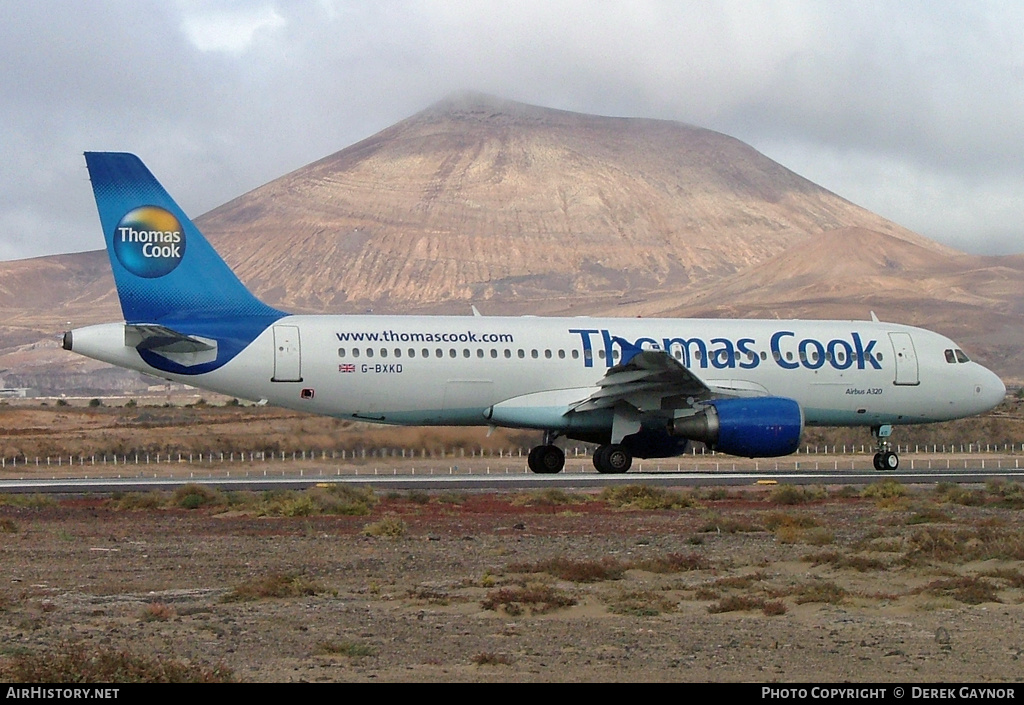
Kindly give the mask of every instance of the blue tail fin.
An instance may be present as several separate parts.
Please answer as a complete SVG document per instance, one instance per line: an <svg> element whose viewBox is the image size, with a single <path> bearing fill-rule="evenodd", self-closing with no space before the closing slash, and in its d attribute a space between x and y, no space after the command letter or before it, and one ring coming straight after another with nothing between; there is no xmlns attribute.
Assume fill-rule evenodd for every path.
<svg viewBox="0 0 1024 705"><path fill-rule="evenodd" d="M262 303L249 292L137 156L125 153L86 152L85 156L124 317L127 323L153 323L251 317L281 317L282 313Z"/></svg>

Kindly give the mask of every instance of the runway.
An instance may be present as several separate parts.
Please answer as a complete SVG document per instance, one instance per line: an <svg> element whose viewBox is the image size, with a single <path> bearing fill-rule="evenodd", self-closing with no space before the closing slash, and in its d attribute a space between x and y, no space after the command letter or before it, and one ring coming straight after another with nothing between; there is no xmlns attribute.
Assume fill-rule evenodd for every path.
<svg viewBox="0 0 1024 705"><path fill-rule="evenodd" d="M596 472L587 458L572 458L563 472L552 476L530 473L520 461L498 464L478 458L463 458L458 463L428 464L397 460L402 462L346 464L328 460L270 463L255 461L197 466L180 462L144 465L98 465L82 459L78 465L6 467L0 477L0 492L78 494L170 490L189 482L227 490L302 489L325 483L369 485L385 490L515 491L540 488L597 489L613 485L642 484L666 487L749 486L768 484L816 485L866 485L888 478L906 484L979 484L996 478L1009 482L1024 482L1024 470L1016 456L977 455L966 457L903 456L899 471L875 471L866 456L805 456L798 460L760 461L726 458L696 461L671 459L638 462L634 469L623 475L603 475Z"/></svg>

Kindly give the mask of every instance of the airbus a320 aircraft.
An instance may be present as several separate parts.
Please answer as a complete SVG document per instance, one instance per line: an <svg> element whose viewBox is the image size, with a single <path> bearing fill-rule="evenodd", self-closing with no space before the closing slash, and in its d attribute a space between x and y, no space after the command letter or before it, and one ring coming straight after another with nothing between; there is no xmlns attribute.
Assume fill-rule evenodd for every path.
<svg viewBox="0 0 1024 705"><path fill-rule="evenodd" d="M887 441L893 425L943 421L985 412L1002 401L1006 388L995 374L970 360L952 340L924 329L872 321L817 321L335 315L290 315L260 302L244 286L138 158L125 153L86 153L86 159L125 321L86 327L64 333L63 348L112 364L232 396L342 418L387 424L497 426L543 431L543 442L531 451L527 465L536 473L557 473L564 467L564 452L554 443L560 436L599 444L592 460L599 473L626 473L634 458L668 457L684 453L691 442L702 442L716 451L747 457L783 456L797 450L805 425L869 426L877 442L876 469L897 469L899 460Z"/></svg>

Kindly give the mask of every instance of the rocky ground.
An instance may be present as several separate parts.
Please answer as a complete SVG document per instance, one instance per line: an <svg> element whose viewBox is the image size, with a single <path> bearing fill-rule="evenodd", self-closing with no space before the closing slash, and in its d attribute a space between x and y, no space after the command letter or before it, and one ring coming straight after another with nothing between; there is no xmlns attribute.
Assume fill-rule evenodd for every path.
<svg viewBox="0 0 1024 705"><path fill-rule="evenodd" d="M1024 493L1018 485L982 487L764 488L666 492L633 487L599 495L563 494L354 493L321 488L301 493L223 496L203 492L97 498L3 497L0 501L0 680L24 680L75 652L93 660L114 653L187 668L192 675L248 681L483 681L1020 682L1024 676ZM367 512L324 516L323 511Z"/></svg>

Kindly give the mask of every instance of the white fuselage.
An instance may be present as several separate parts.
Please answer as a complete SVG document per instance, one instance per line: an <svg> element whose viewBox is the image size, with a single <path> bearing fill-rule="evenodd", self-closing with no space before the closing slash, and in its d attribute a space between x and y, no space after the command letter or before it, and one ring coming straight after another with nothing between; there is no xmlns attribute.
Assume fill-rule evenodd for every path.
<svg viewBox="0 0 1024 705"><path fill-rule="evenodd" d="M384 423L419 425L487 425L489 408L503 402L541 392L565 391L551 396L562 404L587 398L623 352L614 338L624 339L640 348L666 350L710 387L746 395L790 397L800 403L807 425L877 425L933 422L969 416L990 409L1002 400L1006 388L995 374L964 357L952 340L926 330L888 323L857 321L490 317L294 315L280 318L225 365L201 375L171 374L150 367L124 340L123 324L107 324L74 330L74 350L87 356L228 395L321 414ZM510 425L545 428L547 423L526 421Z"/></svg>

